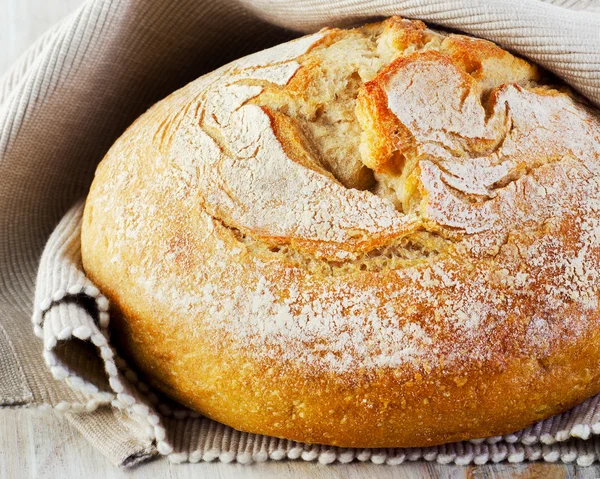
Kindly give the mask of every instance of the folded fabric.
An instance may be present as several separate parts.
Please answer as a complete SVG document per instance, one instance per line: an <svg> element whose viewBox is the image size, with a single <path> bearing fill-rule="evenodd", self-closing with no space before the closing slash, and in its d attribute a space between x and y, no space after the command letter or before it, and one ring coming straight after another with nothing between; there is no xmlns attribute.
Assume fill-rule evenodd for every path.
<svg viewBox="0 0 600 479"><path fill-rule="evenodd" d="M600 7L593 1L542 2L535 0L394 1L310 0L288 1L180 0L175 2L91 0L41 38L0 81L0 405L7 407L37 407L58 409L82 434L115 464L128 466L162 453L175 462L209 460L248 462L283 458L343 462L358 460L392 464L421 459L460 464L544 459L589 464L600 458L600 395L590 399L580 406L514 434L429 448L372 450L356 450L304 444L235 431L170 402L148 386L119 356L109 342L109 304L81 269L79 233L83 200L97 164L115 139L145 108L190 80L234 58L297 36L297 32L311 31L325 25L343 25L395 13L467 32L496 42L545 66L600 106Z"/></svg>

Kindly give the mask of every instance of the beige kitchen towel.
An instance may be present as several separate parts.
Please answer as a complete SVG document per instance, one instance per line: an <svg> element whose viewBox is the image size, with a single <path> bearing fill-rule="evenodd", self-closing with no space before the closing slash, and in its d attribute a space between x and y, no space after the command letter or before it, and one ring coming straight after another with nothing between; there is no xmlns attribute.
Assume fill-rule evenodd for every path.
<svg viewBox="0 0 600 479"><path fill-rule="evenodd" d="M0 81L0 405L8 407L29 406L62 411L77 429L116 464L130 466L160 453L175 461L223 460L244 462L288 458L326 462L360 460L391 464L420 459L459 463L545 459L588 464L600 458L598 396L579 407L512 435L422 449L358 450L305 445L273 438L240 433L174 405L151 389L118 355L109 342L109 303L81 271L79 236L81 206L96 165L119 134L151 104L192 79L236 57L257 50L329 24L345 25L395 12L490 39L541 64L600 106L600 15L598 2L582 0L461 0L370 0L239 0L91 0L39 40Z"/></svg>

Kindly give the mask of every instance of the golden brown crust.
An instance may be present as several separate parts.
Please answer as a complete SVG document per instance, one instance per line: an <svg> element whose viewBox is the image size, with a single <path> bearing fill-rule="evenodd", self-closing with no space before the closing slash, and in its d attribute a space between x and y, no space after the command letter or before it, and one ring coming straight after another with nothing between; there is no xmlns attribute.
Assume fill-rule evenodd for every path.
<svg viewBox="0 0 600 479"><path fill-rule="evenodd" d="M355 447L422 446L512 432L575 405L600 390L600 320L597 286L600 280L600 120L569 93L542 87L539 70L488 42L430 31L421 23L396 18L350 31L330 30L242 59L194 82L151 108L118 140L99 167L84 210L82 252L85 271L110 299L115 319L111 333L127 357L160 389L187 406L237 429L308 442Z"/></svg>

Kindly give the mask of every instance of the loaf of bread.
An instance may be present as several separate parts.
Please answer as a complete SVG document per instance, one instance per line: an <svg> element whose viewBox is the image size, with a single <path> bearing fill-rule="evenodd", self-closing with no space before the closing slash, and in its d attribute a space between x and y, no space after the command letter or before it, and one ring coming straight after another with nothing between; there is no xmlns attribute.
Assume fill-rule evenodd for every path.
<svg viewBox="0 0 600 479"><path fill-rule="evenodd" d="M112 336L125 357L157 388L188 407L239 430L309 442L352 447L422 446L508 433L565 410L600 391L600 120L597 112L550 75L488 41L431 30L421 22L394 18L350 30L328 29L235 61L193 82L152 107L121 136L99 166L86 203L82 233L84 271L112 301Z"/></svg>

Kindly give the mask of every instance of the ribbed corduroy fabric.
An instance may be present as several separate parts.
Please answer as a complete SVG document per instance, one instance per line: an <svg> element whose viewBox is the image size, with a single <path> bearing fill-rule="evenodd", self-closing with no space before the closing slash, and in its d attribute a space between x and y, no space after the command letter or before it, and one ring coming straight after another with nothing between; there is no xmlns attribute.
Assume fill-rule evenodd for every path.
<svg viewBox="0 0 600 479"><path fill-rule="evenodd" d="M83 200L98 162L118 135L151 104L192 79L236 57L261 49L326 25L343 25L397 13L490 39L548 68L600 106L600 4L590 0L366 0L176 0L91 0L41 38L0 81L0 406L53 408L61 412L83 435L116 465L129 466L161 453L175 462L213 460L244 462L287 459L317 460L324 463L358 461L393 464L417 459L459 464L530 460L563 461L586 465L600 459L600 395L569 411L511 435L428 448L408 449L359 450L310 445L234 431L173 404L155 392L117 355L106 334L110 319L108 302L82 272L79 236Z"/></svg>

